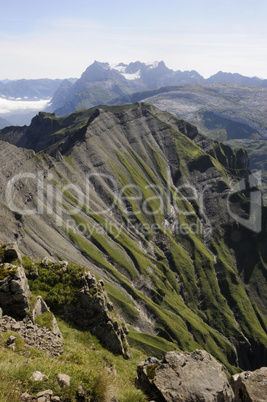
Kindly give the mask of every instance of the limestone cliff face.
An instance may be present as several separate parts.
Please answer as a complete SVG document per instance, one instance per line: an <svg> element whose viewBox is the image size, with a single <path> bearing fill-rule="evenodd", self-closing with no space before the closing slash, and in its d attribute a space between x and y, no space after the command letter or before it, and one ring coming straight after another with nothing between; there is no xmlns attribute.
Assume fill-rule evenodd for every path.
<svg viewBox="0 0 267 402"><path fill-rule="evenodd" d="M48 114L41 118L56 120L43 126L40 118L38 132L42 132L39 144L34 145L40 152L36 156L33 151L15 147L7 143L1 143L2 172L1 177L2 243L16 237L24 254L40 258L50 254L81 263L109 283L108 293L126 320L134 329L162 337L177 344L183 350L201 348L213 353L231 371L233 365L252 370L265 364L267 355L266 314L267 287L266 282L266 211L262 209L262 232L253 231L236 221L236 216L249 221L250 211L250 189L247 180L249 176L247 154L243 151L234 151L201 135L195 127L147 104L136 104L114 107L97 107L60 118ZM246 188L230 198L231 188L243 178ZM18 177L18 173L26 175Z"/></svg>

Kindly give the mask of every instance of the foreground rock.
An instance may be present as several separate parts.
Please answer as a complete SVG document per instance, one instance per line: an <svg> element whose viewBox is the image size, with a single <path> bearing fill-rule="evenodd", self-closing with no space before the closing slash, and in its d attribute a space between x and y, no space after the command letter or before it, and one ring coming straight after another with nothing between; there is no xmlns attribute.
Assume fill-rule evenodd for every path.
<svg viewBox="0 0 267 402"><path fill-rule="evenodd" d="M200 401L211 402L215 401L228 402L233 401L234 395L232 390L221 365L206 351L197 350L192 353L172 352L167 352L162 360L154 358L149 358L143 363L138 366L137 373L136 385L141 389L152 399L156 402L187 402Z"/></svg>
<svg viewBox="0 0 267 402"><path fill-rule="evenodd" d="M24 270L22 266L17 266L6 262L1 264L0 265L0 306L3 310L3 314L9 315L19 319L26 317L29 310L29 300L30 292L27 279Z"/></svg>
<svg viewBox="0 0 267 402"><path fill-rule="evenodd" d="M69 318L73 321L80 327L89 330L99 339L104 346L114 353L121 354L126 358L130 358L129 345L126 336L128 330L124 323L120 322L116 312L112 303L108 298L108 296L104 288L104 284L102 280L98 281L96 279L88 270L82 277L81 280L82 287L79 294L77 303L69 306L65 306L65 312Z"/></svg>
<svg viewBox="0 0 267 402"><path fill-rule="evenodd" d="M29 345L43 349L47 349L49 353L56 354L61 353L61 344L62 336L56 320L49 308L41 296L37 296L35 303L30 312L30 292L27 278L23 267L21 264L21 259L17 245L11 244L5 247L5 251L0 264L0 318L3 317L0 321L0 331L5 331L9 329L15 330L19 332ZM76 324L83 329L90 330L93 334L97 336L104 346L114 353L121 354L126 358L130 358L129 347L126 336L128 332L126 325L121 321L108 297L104 287L104 281L98 281L88 270L80 276L80 290L78 291L77 298L73 303L62 306L64 314ZM41 263L49 269L58 269L61 275L67 275L68 269L68 261L63 261L52 263L46 256ZM39 321L40 326L37 330L36 321L42 314L50 315L49 328L40 328L44 325ZM43 337L45 343L51 337L52 341L50 349L46 345L42 345L43 341L37 342L36 336L37 332L39 337ZM11 320L13 319L18 320L17 325ZM7 261L15 261L16 266ZM29 337L28 330L33 330ZM26 323L26 329L22 320ZM43 331L48 331L46 335Z"/></svg>
<svg viewBox="0 0 267 402"><path fill-rule="evenodd" d="M27 345L43 350L52 355L58 355L63 353L62 344L62 336L55 318L44 301L41 296L37 296L36 301L31 314L30 313L30 291L27 278L23 267L21 264L21 257L17 245L13 243L4 246L4 253L0 267L0 332L4 332L10 330L17 332L25 341ZM51 328L40 326L35 323L36 319L44 313L50 313L51 317ZM9 347L15 350L15 343L11 341Z"/></svg>
<svg viewBox="0 0 267 402"><path fill-rule="evenodd" d="M33 381L40 382L38 381L48 380L48 377L40 372L41 371L37 371L33 372L33 373L30 379Z"/></svg>
<svg viewBox="0 0 267 402"><path fill-rule="evenodd" d="M64 374L58 374L56 378L56 379L58 383L61 387L68 387L70 386L70 382L71 378L68 375Z"/></svg>
<svg viewBox="0 0 267 402"><path fill-rule="evenodd" d="M20 397L20 398L22 401L33 402L33 401L40 402L47 402L60 401L61 399L57 396L53 396L53 391L49 389L49 390L42 391L38 393L35 397L33 397L27 393L23 393Z"/></svg>
<svg viewBox="0 0 267 402"><path fill-rule="evenodd" d="M259 369L252 372L250 371L246 371L236 375L232 376L231 380L231 384L234 391L235 397L234 402L262 402L267 401L267 367L263 367Z"/></svg>

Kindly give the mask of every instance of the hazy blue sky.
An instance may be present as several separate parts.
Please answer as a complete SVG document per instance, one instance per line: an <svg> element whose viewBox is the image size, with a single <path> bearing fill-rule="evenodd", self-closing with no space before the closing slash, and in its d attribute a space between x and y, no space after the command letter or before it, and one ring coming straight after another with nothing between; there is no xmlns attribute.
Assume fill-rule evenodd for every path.
<svg viewBox="0 0 267 402"><path fill-rule="evenodd" d="M106 0L102 1L80 0L47 0L42 2L29 0L8 0L1 3L0 26L0 79L37 78L55 78L78 77L95 60L112 62L127 62L139 60L147 62L164 60L168 67L178 70L196 70L206 77L220 70L228 72L238 72L244 75L267 78L267 0L153 0Z"/></svg>

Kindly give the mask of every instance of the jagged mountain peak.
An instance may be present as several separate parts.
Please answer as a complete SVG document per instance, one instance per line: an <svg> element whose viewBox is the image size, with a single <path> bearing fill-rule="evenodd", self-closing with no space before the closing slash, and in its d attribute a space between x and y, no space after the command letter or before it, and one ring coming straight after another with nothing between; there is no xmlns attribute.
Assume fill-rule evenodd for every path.
<svg viewBox="0 0 267 402"><path fill-rule="evenodd" d="M92 82L103 81L107 80L110 76L110 67L108 63L104 63L96 61L91 65L89 66L81 76L80 80L88 82Z"/></svg>

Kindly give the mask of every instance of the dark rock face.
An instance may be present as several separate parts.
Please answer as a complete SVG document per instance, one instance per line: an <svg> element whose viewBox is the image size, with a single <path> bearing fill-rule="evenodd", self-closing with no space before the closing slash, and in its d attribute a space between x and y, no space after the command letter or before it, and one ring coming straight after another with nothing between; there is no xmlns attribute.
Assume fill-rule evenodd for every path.
<svg viewBox="0 0 267 402"><path fill-rule="evenodd" d="M233 393L222 367L208 352L197 350L191 353L167 352L162 360L154 358L149 358L143 363L138 366L136 384L140 388L152 399L157 402L168 402L179 401L183 402L204 401L208 402L223 401L228 402L233 401Z"/></svg>
<svg viewBox="0 0 267 402"><path fill-rule="evenodd" d="M81 328L88 329L110 350L114 353L123 355L124 357L129 358L129 346L126 338L127 328L122 326L114 316L115 314L113 305L109 300L107 294L104 289L104 285L103 281L97 281L93 275L88 270L82 277L83 288L82 287L78 301L75 305L65 307L65 311L70 318Z"/></svg>
<svg viewBox="0 0 267 402"><path fill-rule="evenodd" d="M232 387L234 391L235 397L234 402L262 402L267 400L267 367L263 367L259 369L252 372L250 371L242 372L241 374L237 374L232 377L230 382Z"/></svg>
<svg viewBox="0 0 267 402"><path fill-rule="evenodd" d="M16 243L9 243L11 244L7 244L4 251L4 259L7 263L10 260L16 260L21 261L21 256L18 247Z"/></svg>
<svg viewBox="0 0 267 402"><path fill-rule="evenodd" d="M0 282L0 305L2 309L4 314L10 315L15 317L24 318L27 314L29 310L29 298L30 292L27 279L24 270L22 266L17 267L8 263L0 264L0 273L6 273L6 275Z"/></svg>

